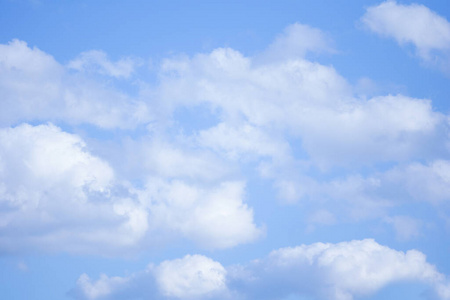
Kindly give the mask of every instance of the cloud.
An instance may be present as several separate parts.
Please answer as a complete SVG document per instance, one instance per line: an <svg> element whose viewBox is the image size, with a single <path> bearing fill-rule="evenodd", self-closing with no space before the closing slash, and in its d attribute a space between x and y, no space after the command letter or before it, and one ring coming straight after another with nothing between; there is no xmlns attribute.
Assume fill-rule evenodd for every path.
<svg viewBox="0 0 450 300"><path fill-rule="evenodd" d="M130 279L126 278L116 277L109 277L105 274L101 274L99 279L95 281L92 281L87 274L82 274L77 281L77 285L78 289L71 292L71 294L78 299L104 299L106 298L115 292L120 290L126 287Z"/></svg>
<svg viewBox="0 0 450 300"><path fill-rule="evenodd" d="M324 33L320 30L303 24L295 23L286 27L281 34L277 36L272 44L261 54L261 58L268 61L279 60L286 60L302 58L308 53L332 52L333 50L331 39Z"/></svg>
<svg viewBox="0 0 450 300"><path fill-rule="evenodd" d="M151 119L149 110L144 102L126 95L100 81L96 81L84 77L79 73L69 72L67 68L58 63L53 57L36 48L29 48L25 42L18 40L14 40L7 44L0 45L0 93L4 96L0 106L0 125L5 126L16 125L21 122L40 121L59 121L71 124L93 124L102 128L133 128L140 124L147 122ZM124 74L124 71L118 68L117 74Z"/></svg>
<svg viewBox="0 0 450 300"><path fill-rule="evenodd" d="M159 133L151 134L151 133L136 139L128 139L123 142L123 149L116 147L117 156L122 157L119 159L114 159L117 168L128 178L156 177L170 179L177 179L190 180L202 182L219 182L225 177L230 176L234 169L222 159L207 149L201 147L195 142L195 138L186 137L182 135L171 137L165 137Z"/></svg>
<svg viewBox="0 0 450 300"><path fill-rule="evenodd" d="M115 173L108 163L88 151L85 143L79 136L65 132L51 124L34 126L23 124L17 127L0 129L0 252L11 252L31 250L114 255L131 251L138 251L144 247L150 247L159 241L156 237L165 233L174 238L187 238L206 248L226 248L253 241L261 235L261 230L253 222L253 211L243 201L245 184L241 182L213 182L203 186L199 183L153 177L145 187L135 187L128 182L120 182L115 177Z"/></svg>
<svg viewBox="0 0 450 300"><path fill-rule="evenodd" d="M78 57L68 63L68 68L77 70L78 71L86 71L97 72L101 74L117 78L129 78L132 74L136 67L140 65L140 61L129 57L121 59L115 62L111 62L108 58L106 53L102 51L96 50L93 50L81 53Z"/></svg>
<svg viewBox="0 0 450 300"><path fill-rule="evenodd" d="M283 160L290 156L290 148L288 143L284 140L276 140L276 137L272 136L259 128L246 123L237 125L226 123L221 123L213 127L198 132L198 138L199 144L209 148L232 160L237 160L244 159L250 160L255 157L262 158L266 157Z"/></svg>
<svg viewBox="0 0 450 300"><path fill-rule="evenodd" d="M114 76L131 74L117 62L110 62L104 53L86 52L69 64L81 70L77 71L57 62L49 55L18 40L0 46L0 69L0 88L5 95L3 122L5 126L24 120L58 120L72 124L88 123L105 129L146 127L143 131L136 130L126 138L115 140L95 148L96 157L87 150L80 136L66 133L52 125L7 127L17 139L13 147L39 150L38 145L48 145L49 149L76 149L69 153L73 158L84 157L76 167L69 164L68 170L58 170L71 161L62 154L49 154L47 160L35 160L55 167L58 172L44 173L53 169L36 165L31 169L24 164L34 152L19 152L6 147L1 161L6 170L23 170L24 177L4 180L1 192L14 203L28 203L45 198L51 210L44 206L9 216L28 229L43 216L62 222L64 230L57 233L48 225L43 245L56 245L71 234L79 234L72 244L80 243L77 251L84 252L88 240L106 240L112 236L104 229L111 224L123 234L122 239L113 240L111 248L130 247L150 247L158 241L179 238L190 240L205 248L226 248L253 241L262 235L263 230L254 223L252 208L245 203L246 183L241 174L254 167L261 177L271 179L280 199L291 202L308 199L313 213L308 219L312 225L336 224L345 218L355 221L377 218L384 220L390 207L418 200L439 205L447 200L448 117L433 110L431 100L397 95L378 96L367 99L354 94L354 88L332 67L307 60L303 53L327 48L322 31L300 24L293 24L267 49L278 59L266 60L246 56L232 48L219 48L208 53L164 59L158 74L158 86L140 92L137 99L115 90L110 91L100 79L94 80L83 71L93 69ZM183 132L183 123L176 122L184 108L206 107L213 121L187 134ZM22 127L39 136L40 131L71 138L77 142L66 142L67 138L47 140L43 137L28 139ZM9 237L3 249L30 242L26 236L23 241ZM293 55L284 53L286 44L299 42ZM376 172L378 166L387 163L394 165L389 172ZM84 224L90 224L99 231L85 232ZM90 144L104 144L85 133ZM11 229L19 226L5 218L3 222ZM365 176L357 174L365 167L373 171ZM66 209L60 203L66 198L73 199ZM95 174L110 169L111 177ZM338 168L345 170L335 176L329 174ZM324 203L331 206L325 211L317 207ZM153 118L148 108L158 112L158 116ZM76 212L63 220L69 210ZM301 40L306 36L311 43ZM114 135L113 130L104 133Z"/></svg>
<svg viewBox="0 0 450 300"><path fill-rule="evenodd" d="M77 281L75 287L67 294L76 299L94 300L99 299L132 299L136 298L155 299L215 299L223 297L227 297L228 293L226 282L227 271L220 263L202 255L187 255L180 259L166 260L157 265L150 264L145 270L122 277L117 276L112 277L102 274L98 280L93 280L86 274L82 274Z"/></svg>
<svg viewBox="0 0 450 300"><path fill-rule="evenodd" d="M421 228L423 225L421 221L411 217L407 216L397 216L391 217L386 218L385 222L393 225L397 238L404 241L419 237L421 233Z"/></svg>
<svg viewBox="0 0 450 300"><path fill-rule="evenodd" d="M348 175L340 174L327 179L321 179L311 176L301 176L289 182L290 186L278 186L281 191L293 193L295 197L290 198L293 203L297 202L303 207L307 217L305 221L307 231L311 231L317 226L327 226L336 224L360 222L374 220L392 225L397 239L404 241L410 240L422 236L424 230L429 229L425 224L433 224L446 218L445 212L449 204L450 197L449 180L450 161L438 159L426 163L412 162L395 165L383 171L373 171L364 176L360 174L354 174ZM422 215L421 210L415 210L417 206L430 206L435 209L435 215L431 220L429 214ZM415 212L415 216L402 215L402 211ZM394 212L401 215L392 216ZM428 223L424 220L428 218Z"/></svg>
<svg viewBox="0 0 450 300"><path fill-rule="evenodd" d="M0 129L0 197L1 201L0 248L2 252L29 251L26 249L35 249L39 251L96 252L100 249L119 248L133 244L142 237L147 228L146 212L141 210L138 204L129 199L112 196L114 185L114 172L106 162L88 152L84 141L75 135L64 132L52 124L35 126L25 124L12 128Z"/></svg>
<svg viewBox="0 0 450 300"><path fill-rule="evenodd" d="M450 50L450 24L447 20L423 5L416 4L406 5L397 4L396 1L387 1L375 6L369 7L362 18L362 22L371 30L383 36L394 38L401 45L410 43L414 45L419 56L426 61L432 61L442 62L443 59L448 61Z"/></svg>
<svg viewBox="0 0 450 300"><path fill-rule="evenodd" d="M161 232L172 231L195 241L200 245L207 248L227 248L252 241L261 236L262 230L253 223L253 210L243 203L244 187L244 182L222 182L219 186L205 187L191 185L179 180L167 181L159 181L155 178L149 182L144 190L140 192L139 196L142 201L151 208L150 216L152 227Z"/></svg>
<svg viewBox="0 0 450 300"><path fill-rule="evenodd" d="M161 84L158 93L168 107L197 105L207 103L219 112L219 118L223 121L215 127L203 130L200 134L201 143L215 150L223 151L226 155L234 157L241 153L248 155L280 157L289 155L289 143L295 142L300 143L311 159L320 165L327 166L354 164L372 164L377 162L405 160L426 157L431 151L426 145L443 141L441 128L447 126L444 114L433 111L430 100L413 98L400 95L391 95L374 97L368 100L355 97L352 93L349 84L333 68L302 59L298 59L265 64L253 64L252 59L247 57L232 49L217 49L209 54L203 54L188 58L165 60L161 72ZM221 134L229 143L224 146L224 141L218 138L212 138L213 134ZM254 140L258 145L252 147L244 145ZM446 146L442 143L434 149L444 148ZM264 141L265 146L259 146Z"/></svg>
<svg viewBox="0 0 450 300"><path fill-rule="evenodd" d="M361 168L388 163L393 164L425 159L431 161L447 156L448 126L447 116L434 110L431 100L414 98L399 94L378 96L367 98L353 94L354 88L332 67L309 61L301 56L283 56L281 49L277 60L261 60L257 57L247 57L238 51L228 48L220 48L208 53L164 59L159 75L161 84L156 88L155 93L169 116L178 107L196 107L204 105L209 108L218 120L215 125L194 131L197 145L214 153L231 164L240 163L239 167L255 166L262 177L271 179L280 199L289 202L296 202L312 194L309 190L318 188L319 184L308 175L318 169L324 173L337 168L342 168L355 176ZM351 182L345 185L352 190L354 219L376 214L383 215L390 201L382 196L375 200L355 188L361 185L356 182L356 187L350 188ZM308 29L308 33L321 40L322 32ZM306 29L298 24L294 24L286 32ZM329 198L337 198L335 194L330 193Z"/></svg>
<svg viewBox="0 0 450 300"><path fill-rule="evenodd" d="M188 255L183 258L169 261L165 261L155 268L155 275L158 286L162 294L167 297L187 299L196 299L208 297L226 290L226 270L221 264L211 259L201 255Z"/></svg>
<svg viewBox="0 0 450 300"><path fill-rule="evenodd" d="M255 293L251 298L255 296L265 299L269 299L292 293L296 293L300 295L308 295L321 299L349 300L357 296L365 296L373 294L389 284L402 281L423 282L433 287L440 287L447 284L445 276L436 271L435 267L427 263L424 255L417 250L410 250L405 253L380 245L372 240L368 239L334 244L317 243L310 245L304 245L292 248L284 248L274 251L265 259L253 262L246 267L244 272L237 270L237 281L242 284Z"/></svg>
<svg viewBox="0 0 450 300"><path fill-rule="evenodd" d="M188 255L183 258L165 261L156 266L151 265L143 272L120 278L114 288L119 288L122 296L133 293L138 297L146 296L153 299L167 298L173 299L281 299L290 295L307 296L316 299L350 300L356 297L374 295L386 286L402 282L412 284L422 283L432 289L440 299L448 299L449 282L445 275L437 271L435 267L427 262L424 254L416 250L404 252L395 250L377 243L372 238L334 244L326 243L318 243L278 249L263 258L252 261L246 264L235 265L225 268L220 263L201 255ZM87 275L83 274L78 281L75 290L88 292L91 285L83 284ZM143 287L157 281L156 287L151 293ZM129 282L130 286L134 283L133 288L121 286L120 282ZM110 299L120 299L114 293L110 293ZM104 282L107 277L103 276L97 282ZM91 299L99 299L102 297L92 297Z"/></svg>

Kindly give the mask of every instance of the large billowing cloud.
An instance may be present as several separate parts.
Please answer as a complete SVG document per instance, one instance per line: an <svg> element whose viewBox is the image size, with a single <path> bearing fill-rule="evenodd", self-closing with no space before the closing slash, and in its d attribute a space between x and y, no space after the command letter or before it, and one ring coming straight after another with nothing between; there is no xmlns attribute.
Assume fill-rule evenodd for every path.
<svg viewBox="0 0 450 300"><path fill-rule="evenodd" d="M369 7L362 18L362 22L371 30L383 36L394 38L400 44L413 44L415 47L419 56L426 61L437 63L445 62L445 67L449 67L448 63L450 51L450 24L447 20L423 5L416 4L406 5L397 4L396 1L387 1L375 6Z"/></svg>
<svg viewBox="0 0 450 300"><path fill-rule="evenodd" d="M235 265L225 268L219 263L203 256L195 255L164 262L156 266L150 265L144 272L133 274L127 277L108 277L104 275L96 281L90 280L86 274L81 275L72 294L78 299L121 299L128 294L139 298L144 296L154 299L164 298L169 299L250 299L282 299L290 295L305 296L315 299L350 300L356 297L373 295L385 287L396 283L423 284L432 290L432 293L442 299L450 299L448 279L427 262L424 254L416 250L401 252L379 244L370 239L333 244L321 243L278 249L268 256L243 265Z"/></svg>
<svg viewBox="0 0 450 300"><path fill-rule="evenodd" d="M257 239L261 232L253 223L253 211L243 203L245 183L241 182L212 183L205 187L180 181L166 181L160 178L149 181L145 188L137 189L126 182L122 183L115 179L114 171L107 162L89 152L85 143L79 136L67 133L52 124L35 126L24 124L17 127L0 129L0 216L0 251L14 252L29 249L41 251L62 251L112 254L122 250L139 249L144 245L152 245L157 242L154 236L172 232L172 236L188 238L207 248L225 248Z"/></svg>

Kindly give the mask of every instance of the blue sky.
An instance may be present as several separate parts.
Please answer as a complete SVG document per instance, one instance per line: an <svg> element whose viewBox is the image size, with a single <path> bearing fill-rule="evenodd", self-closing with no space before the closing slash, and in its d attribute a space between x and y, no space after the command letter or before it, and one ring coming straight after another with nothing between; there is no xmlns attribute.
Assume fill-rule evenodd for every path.
<svg viewBox="0 0 450 300"><path fill-rule="evenodd" d="M5 0L0 2L0 299L265 299L269 300L450 299L450 112L450 40L449 5L444 1L153 1L86 1Z"/></svg>

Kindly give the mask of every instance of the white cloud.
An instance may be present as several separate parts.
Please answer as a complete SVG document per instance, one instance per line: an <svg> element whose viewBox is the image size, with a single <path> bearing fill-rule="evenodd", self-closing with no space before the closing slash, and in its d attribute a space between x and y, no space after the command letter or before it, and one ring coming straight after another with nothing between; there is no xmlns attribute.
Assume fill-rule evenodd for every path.
<svg viewBox="0 0 450 300"><path fill-rule="evenodd" d="M86 145L79 136L64 132L52 124L35 126L24 124L14 128L0 129L0 185L1 213L0 228L3 234L0 238L0 249L7 251L17 251L31 247L39 251L57 251L112 254L127 250L139 249L144 246L150 246L158 241L153 239L164 232L192 240L206 248L226 248L253 241L262 234L253 222L253 211L243 201L245 184L241 182L210 182L204 186L199 183L177 179L167 180L160 174L150 178L145 188L136 188L125 182L121 184L115 180L112 168L104 161L88 152Z"/></svg>
<svg viewBox="0 0 450 300"><path fill-rule="evenodd" d="M234 157L241 152L252 153L257 157L266 156L284 156L288 161L289 149L287 141L301 143L303 148L317 164L324 166L366 164L370 164L382 161L406 160L426 156L431 150L425 145L443 140L439 129L445 125L445 116L434 111L429 100L412 98L401 95L392 95L376 97L368 100L356 98L352 93L349 84L331 67L325 66L302 59L298 59L264 64L254 64L253 60L231 49L217 49L209 54L203 54L188 58L166 60L161 69L161 84L158 94L168 107L197 105L206 102L219 112L221 123L200 133L200 139L203 145L219 150L229 157ZM252 140L258 144L252 147L247 145ZM226 144L218 136L231 142ZM265 146L259 146L263 141Z"/></svg>
<svg viewBox="0 0 450 300"><path fill-rule="evenodd" d="M396 168L386 174L386 180L392 182L392 184L399 184L412 200L427 201L434 204L442 203L450 200L450 161L446 160L436 160L427 164L417 163L412 163L403 168Z"/></svg>
<svg viewBox="0 0 450 300"><path fill-rule="evenodd" d="M319 180L313 177L300 178L289 186L279 186L283 191L294 193L293 201L300 201L303 205L307 204L311 211L306 221L309 230L313 230L315 225L330 225L336 223L358 222L366 220L378 220L392 225L397 238L402 241L420 237L423 230L427 228L421 220L408 216L400 216L389 217L391 211L401 211L406 208L412 208L416 205L428 204L434 206L437 210L437 219L439 212L445 211L450 199L449 177L450 171L450 162L446 160L436 160L426 163L413 162L396 165L384 171L372 172L365 176L359 175L341 175L329 180ZM429 222L435 222L435 218ZM326 206L326 211L322 210Z"/></svg>
<svg viewBox="0 0 450 300"><path fill-rule="evenodd" d="M218 182L231 173L232 173L232 167L228 165L219 157L210 151L200 147L197 143L193 143L194 138L184 138L183 136L178 139L176 137L171 140L162 136L150 134L137 140L133 140L129 139L124 142L124 149L119 149L121 158L117 160L118 166L127 177L131 179L136 176L141 177L150 177L186 179L204 182L213 181Z"/></svg>
<svg viewBox="0 0 450 300"><path fill-rule="evenodd" d="M430 100L397 95L378 96L367 99L353 94L353 87L331 67L311 62L300 56L284 57L282 52L277 60L261 60L257 57L247 57L236 50L219 48L210 53L168 59L163 62L160 72L160 85L155 92L169 114L177 107L188 107L205 105L211 109L219 120L216 125L194 132L199 145L234 163L239 162L243 167L253 163L262 177L271 179L279 197L284 201L296 202L318 189L320 185L305 175L315 168L325 172L338 166L353 170L382 163L404 162L416 159L434 159L447 151L446 147L448 123L444 114L434 111ZM352 192L344 195L355 199L347 203L353 219L364 219L369 215L383 216L390 202L382 197L374 198L341 181ZM317 40L323 40L321 31L309 30L309 34L317 34ZM297 24L288 31L303 27ZM327 197L338 198L330 192Z"/></svg>
<svg viewBox="0 0 450 300"><path fill-rule="evenodd" d="M241 124L236 126L226 123L221 123L216 126L199 132L198 136L199 144L210 148L220 153L229 159L234 160L245 159L250 160L254 158L268 157L280 160L284 160L290 156L290 148L288 143L283 140L277 140L277 137L271 135L257 127L249 124Z"/></svg>
<svg viewBox="0 0 450 300"><path fill-rule="evenodd" d="M78 136L64 132L52 124L35 126L24 124L17 127L0 129L0 185L1 213L0 229L2 233L0 239L0 248L4 251L28 251L25 249L34 249L38 251L99 252L112 253L121 248L133 245L141 238L147 229L147 212L143 210L132 200L114 195L114 172L106 162L88 152L84 141Z"/></svg>
<svg viewBox="0 0 450 300"><path fill-rule="evenodd" d="M362 18L363 23L371 30L381 35L394 38L400 44L412 43L416 48L419 56L428 61L437 59L436 51L448 56L450 49L450 24L447 20L423 5L416 4L406 5L397 4L396 1L387 1L375 6L369 7Z"/></svg>
<svg viewBox="0 0 450 300"><path fill-rule="evenodd" d="M70 291L69 295L76 299L94 300L99 299L194 299L209 299L226 298L228 293L226 282L227 271L220 263L202 255L187 255L180 259L166 260L157 265L150 264L144 271L133 273L127 276L121 277L118 276L112 277L102 274L98 280L91 280L87 274L82 274L77 281L75 288Z"/></svg>
<svg viewBox="0 0 450 300"><path fill-rule="evenodd" d="M317 28L313 28L307 25L295 23L288 26L284 29L283 33L277 36L274 41L265 52L262 53L261 58L265 60L285 60L302 58L309 52L332 52L331 39L324 33Z"/></svg>
<svg viewBox="0 0 450 300"><path fill-rule="evenodd" d="M345 164L349 162L367 164L378 161L399 161L426 156L427 149L422 143L427 140L431 141L437 138L439 127L443 124L445 119L443 115L433 111L430 101L411 98L400 95L379 97L364 101L348 102L339 108L329 109L322 107L314 109L299 122L304 129L303 138L305 148L312 157L322 164Z"/></svg>
<svg viewBox="0 0 450 300"><path fill-rule="evenodd" d="M448 286L445 276L437 271L435 267L426 262L425 255L415 250L410 250L405 253L380 245L372 240L368 239L359 241L344 242L336 244L329 244L319 243L291 248L284 248L274 251L266 258L255 261L244 267L237 267L233 275L235 282L231 281L230 288L234 285L239 286L242 293L248 293L246 299L270 299L283 297L292 293L310 296L321 299L350 300L357 296L367 296L375 293L387 285L402 281L417 282L422 282L438 290Z"/></svg>
<svg viewBox="0 0 450 300"><path fill-rule="evenodd" d="M221 264L207 257L199 255L188 255L183 258L163 262L155 268L155 277L161 292L164 296L185 299L198 299L213 296L226 290L226 270Z"/></svg>
<svg viewBox="0 0 450 300"><path fill-rule="evenodd" d="M108 58L106 53L102 51L96 50L92 50L85 52L81 53L77 58L73 60L68 63L68 68L77 70L78 71L88 71L97 72L101 74L117 78L129 78L132 74L136 67L140 65L140 61L129 57L121 59L115 62L111 62Z"/></svg>
<svg viewBox="0 0 450 300"><path fill-rule="evenodd" d="M223 182L219 186L205 187L190 185L182 181L176 180L165 182L155 178L148 182L145 190L139 192L141 201L151 208L150 218L152 227L163 232L169 230L195 241L205 248L226 248L253 241L261 235L261 230L253 222L253 211L243 202L244 192L244 182Z"/></svg>
<svg viewBox="0 0 450 300"><path fill-rule="evenodd" d="M225 268L220 263L201 255L188 255L183 258L165 261L156 266L150 265L146 271L115 279L117 284L113 283L111 279L104 275L93 285L84 273L77 282L78 295L87 294L90 291L108 291L111 299L125 299L131 295L156 299L262 299L282 299L290 295L312 297L314 299L349 300L359 297L374 295L386 286L402 282L412 284L422 283L432 289L439 299L449 299L449 282L445 275L437 271L435 267L427 262L424 254L416 250L404 252L395 250L377 243L372 238L334 244L328 243L318 243L278 249L266 257L252 261L246 264L236 265ZM148 285L152 286L156 281L156 288L144 289ZM123 282L128 282L128 286L124 286ZM79 295L77 299L85 299ZM110 292L115 289L115 294Z"/></svg>
<svg viewBox="0 0 450 300"><path fill-rule="evenodd" d="M41 198L50 192L58 193L59 188L69 188L74 196L83 201L84 195L83 188L87 188L87 191L98 192L102 193L106 191L113 178L113 172L107 163L85 151L85 143L77 136L62 132L59 128L50 124L33 127L33 126L26 124L13 128L0 129L0 172L2 187L2 199L6 200L10 206L22 208L37 207Z"/></svg>
<svg viewBox="0 0 450 300"><path fill-rule="evenodd" d="M77 298L82 299L92 300L97 299L104 299L115 292L124 288L125 288L130 280L127 278L117 277L109 277L105 274L101 274L100 278L96 281L92 281L87 274L82 274L77 281L77 290L78 294L74 294Z"/></svg>
<svg viewBox="0 0 450 300"><path fill-rule="evenodd" d="M85 78L78 73L72 74L49 55L36 48L30 48L24 41L14 40L8 44L0 46L0 92L3 98L0 104L0 125L6 126L15 125L19 122L36 121L62 121L71 124L88 123L104 128L133 128L139 124L150 121L150 114L146 104L142 101L130 97L103 83Z"/></svg>

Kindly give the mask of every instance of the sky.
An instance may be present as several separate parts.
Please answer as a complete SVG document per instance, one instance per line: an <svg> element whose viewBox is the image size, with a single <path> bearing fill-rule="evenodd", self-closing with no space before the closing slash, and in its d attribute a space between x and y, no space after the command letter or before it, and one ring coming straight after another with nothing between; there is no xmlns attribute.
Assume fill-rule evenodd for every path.
<svg viewBox="0 0 450 300"><path fill-rule="evenodd" d="M52 299L287 300L450 299L450 83L450 6L446 0L412 1L283 0L277 1L212 1L0 0L0 299Z"/></svg>

